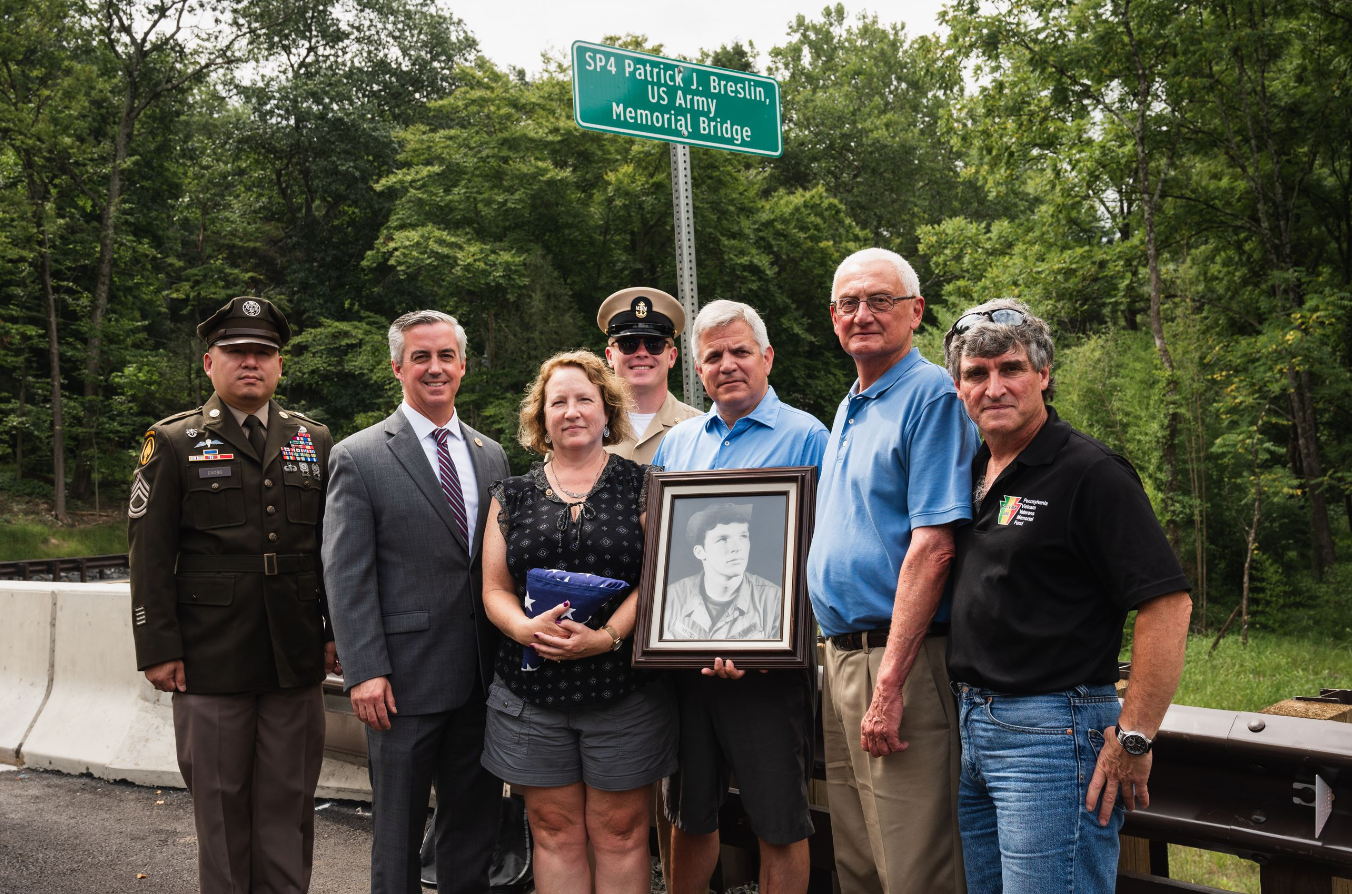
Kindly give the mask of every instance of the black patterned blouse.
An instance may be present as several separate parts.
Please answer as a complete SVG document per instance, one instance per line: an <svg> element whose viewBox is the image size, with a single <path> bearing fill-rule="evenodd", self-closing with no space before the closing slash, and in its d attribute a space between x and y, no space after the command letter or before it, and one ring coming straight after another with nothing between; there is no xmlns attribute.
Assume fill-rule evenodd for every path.
<svg viewBox="0 0 1352 894"><path fill-rule="evenodd" d="M532 568L554 569L595 574L638 585L643 556L644 536L638 518L646 506L649 475L653 468L611 455L584 503L580 516L574 520L567 504L548 482L542 462L533 463L530 473L496 482L488 489L502 508L498 520L505 538L508 569L514 581L518 598L524 601L527 573ZM624 696L650 683L652 674L631 668L632 636L618 650L576 660L546 661L535 671L521 670L523 645L504 637L496 657L496 671L512 692L525 700L556 709L605 703ZM586 625L600 630L630 591L623 591L600 608Z"/></svg>

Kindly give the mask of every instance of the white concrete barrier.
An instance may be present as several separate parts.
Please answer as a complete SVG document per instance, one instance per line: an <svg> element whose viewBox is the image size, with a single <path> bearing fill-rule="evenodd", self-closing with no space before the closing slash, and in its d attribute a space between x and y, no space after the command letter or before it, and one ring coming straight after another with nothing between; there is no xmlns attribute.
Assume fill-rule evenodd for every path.
<svg viewBox="0 0 1352 894"><path fill-rule="evenodd" d="M136 670L130 626L129 587L126 583L62 584L56 585L55 636L51 692L41 713L21 749L23 765L77 774L86 773L112 780L123 779L145 785L182 785L174 754L171 706Z"/></svg>
<svg viewBox="0 0 1352 894"><path fill-rule="evenodd" d="M137 670L131 627L129 584L123 583L66 583L42 587L47 596L42 663L51 667L50 692L26 735L16 747L22 765L159 787L184 787L175 752L171 694L156 691ZM336 753L326 754L317 796L370 801L370 791L366 768L358 759L344 760ZM10 625L7 603L0 601L0 645L8 646L11 638L25 637L26 648L38 651L36 634L16 634L3 628ZM11 677L8 658L0 658L0 693ZM32 596L24 604L36 618L38 598ZM25 669L38 666L33 654L23 659ZM11 712L3 710L10 703L0 695L0 717ZM48 691L44 669L43 683L27 689ZM0 737L0 750L7 740Z"/></svg>
<svg viewBox="0 0 1352 894"><path fill-rule="evenodd" d="M51 674L52 630L55 600L52 583L0 581L0 763L16 763L20 747L37 717L47 695Z"/></svg>

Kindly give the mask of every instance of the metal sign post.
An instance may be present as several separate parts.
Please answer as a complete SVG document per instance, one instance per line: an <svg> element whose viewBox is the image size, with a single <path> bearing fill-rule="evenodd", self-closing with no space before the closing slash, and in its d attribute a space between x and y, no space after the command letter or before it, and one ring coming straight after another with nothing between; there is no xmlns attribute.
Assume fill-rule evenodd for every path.
<svg viewBox="0 0 1352 894"><path fill-rule="evenodd" d="M698 302L689 144L777 158L783 152L779 85L773 78L647 54L605 45L576 41L572 47L574 119L581 128L670 142L678 293L687 317L687 331L682 337L682 378L685 403L702 410L706 395L695 373L690 327L698 311Z"/></svg>
<svg viewBox="0 0 1352 894"><path fill-rule="evenodd" d="M694 226L689 147L682 144L670 143L670 155L678 288L678 296L687 317L687 327L682 336L682 378L684 402L701 411L705 409L705 392L695 370L692 332L694 319L698 311L698 297L695 252Z"/></svg>

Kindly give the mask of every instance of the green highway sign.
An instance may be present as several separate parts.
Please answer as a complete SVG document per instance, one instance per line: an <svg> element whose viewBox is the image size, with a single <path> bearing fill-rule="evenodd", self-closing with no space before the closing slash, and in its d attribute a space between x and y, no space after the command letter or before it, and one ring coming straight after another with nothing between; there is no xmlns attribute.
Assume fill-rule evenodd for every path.
<svg viewBox="0 0 1352 894"><path fill-rule="evenodd" d="M586 129L767 156L782 155L779 85L773 78L677 60L577 40L572 46L574 112L577 124Z"/></svg>

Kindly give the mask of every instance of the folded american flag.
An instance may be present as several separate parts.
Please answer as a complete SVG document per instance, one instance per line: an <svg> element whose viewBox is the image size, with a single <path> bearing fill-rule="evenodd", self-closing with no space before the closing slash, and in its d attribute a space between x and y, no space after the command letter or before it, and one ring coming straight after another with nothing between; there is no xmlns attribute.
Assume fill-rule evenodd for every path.
<svg viewBox="0 0 1352 894"><path fill-rule="evenodd" d="M616 595L628 591L632 587L624 581L591 574L551 569L535 568L527 571L527 592L523 605L527 618L533 618L565 602L571 603L569 609L561 616L585 625L595 612ZM523 650L522 671L535 671L541 666L542 659L532 646L525 646Z"/></svg>

